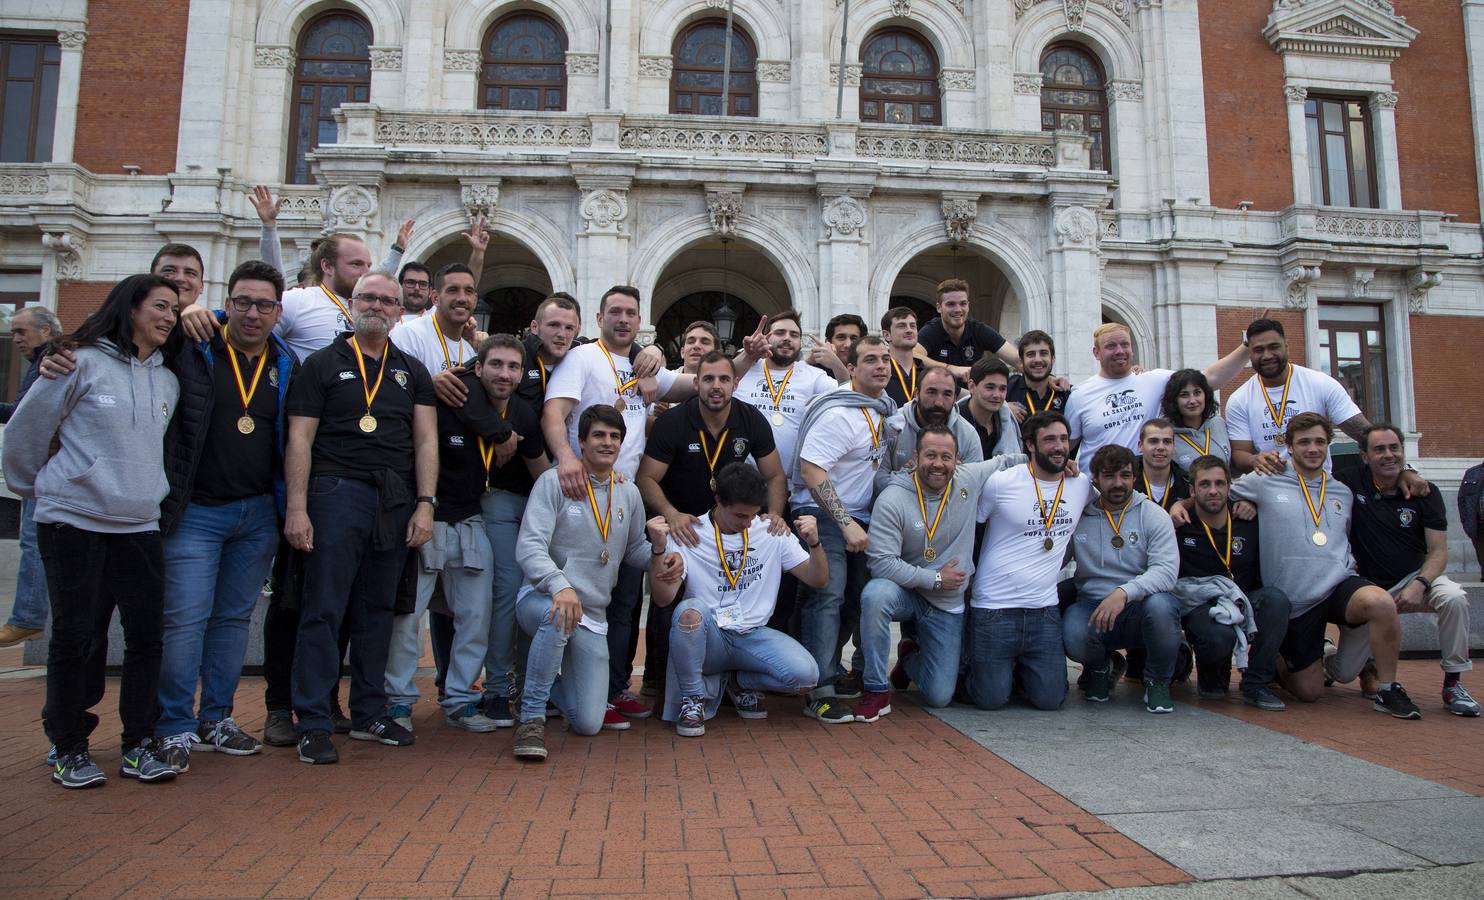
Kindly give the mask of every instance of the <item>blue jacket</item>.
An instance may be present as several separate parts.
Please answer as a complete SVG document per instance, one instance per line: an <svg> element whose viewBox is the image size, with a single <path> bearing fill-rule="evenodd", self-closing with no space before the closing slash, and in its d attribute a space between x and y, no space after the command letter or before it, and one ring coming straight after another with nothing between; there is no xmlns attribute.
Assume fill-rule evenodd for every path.
<svg viewBox="0 0 1484 900"><path fill-rule="evenodd" d="M1481 495L1484 490L1484 464L1469 468L1462 478L1457 497L1457 501L1462 527L1470 539L1476 539L1479 531Z"/></svg>
<svg viewBox="0 0 1484 900"><path fill-rule="evenodd" d="M177 410L165 439L165 465L169 494L160 506L160 524L162 533L171 533L190 501L198 463L203 452L214 403L214 359L209 342L203 341L183 350L171 364L180 384L180 397ZM293 353L275 333L269 337L278 351L276 365L279 406L275 427L275 495L279 517L284 516L286 499L284 479L284 449L286 438L286 401L291 380L297 372L298 364Z"/></svg>

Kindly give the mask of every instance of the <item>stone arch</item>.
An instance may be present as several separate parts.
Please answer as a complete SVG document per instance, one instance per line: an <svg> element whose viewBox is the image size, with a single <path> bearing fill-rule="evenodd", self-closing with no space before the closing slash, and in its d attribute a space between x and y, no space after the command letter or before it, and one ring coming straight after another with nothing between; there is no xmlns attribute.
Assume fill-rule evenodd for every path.
<svg viewBox="0 0 1484 900"><path fill-rule="evenodd" d="M399 6L394 0L266 0L259 16L255 40L258 45L281 45L296 47L303 25L319 14L339 9L360 13L371 25L373 46L403 47L405 24Z"/></svg>
<svg viewBox="0 0 1484 900"><path fill-rule="evenodd" d="M578 290L575 263L568 249L566 239L551 226L537 219L513 210L498 206L486 225L491 232L517 241L531 251L546 269L553 291L564 291L575 294ZM469 227L469 217L463 209L457 209L420 219L404 254L404 259L426 259L443 244L455 239Z"/></svg>
<svg viewBox="0 0 1484 900"><path fill-rule="evenodd" d="M723 278L722 270L718 268L702 268L691 270L665 280L663 285L658 284L650 299L650 307L655 320L677 301L692 294L718 290ZM760 282L740 272L726 272L727 292L744 300L764 314L780 312L786 307L777 303L777 298L769 297L769 292ZM761 303L765 299L775 301L769 309L766 303Z"/></svg>
<svg viewBox="0 0 1484 900"><path fill-rule="evenodd" d="M682 252L698 242L716 237L709 218L705 213L675 218L651 234L651 239L635 253L631 265L631 282L650 303L644 320L652 322L654 291L666 267ZM818 293L813 266L800 249L782 238L776 228L750 215L741 215L736 222L735 238L763 254L779 270L788 288L793 307L802 311L817 309Z"/></svg>
<svg viewBox="0 0 1484 900"><path fill-rule="evenodd" d="M701 17L725 17L725 6L720 9L709 0L663 0L645 14L639 37L639 52L644 55L671 56L675 38L686 25ZM788 24L775 4L771 3L738 4L735 13L735 22L743 27L755 43L759 60L787 60L792 58Z"/></svg>
<svg viewBox="0 0 1484 900"><path fill-rule="evenodd" d="M898 16L892 10L892 0L867 0L852 10L846 53L847 64L859 64L862 43L867 37L886 26L907 28L920 34L934 47L941 68L975 68L974 36L962 15L949 10L944 4L931 3L914 6L911 18ZM831 61L837 63L844 9L837 9L832 16L828 43Z"/></svg>
<svg viewBox="0 0 1484 900"><path fill-rule="evenodd" d="M1107 80L1143 80L1142 56L1128 27L1106 8L1093 2L1086 5L1081 31L1070 31L1067 26L1065 14L1060 4L1041 4L1025 14L1015 31L1011 47L1014 72L1033 73L1040 71L1041 58L1047 47L1058 41L1071 40L1085 45L1100 60Z"/></svg>
<svg viewBox="0 0 1484 900"><path fill-rule="evenodd" d="M1101 308L1118 322L1127 326L1132 333L1135 347L1135 362L1146 368L1151 368L1159 364L1161 359L1155 339L1155 334L1152 324L1143 304L1131 294L1104 280L1101 292Z"/></svg>
<svg viewBox="0 0 1484 900"><path fill-rule="evenodd" d="M1053 323L1049 288L1041 268L1042 255L1036 252L1014 231L1002 225L987 225L977 221L960 244L983 252L1007 276L1020 302L1021 325L1023 329L1040 328L1050 331ZM914 258L925 251L948 243L942 223L931 223L903 234L897 242L885 250L876 262L870 278L868 293L870 308L865 318L869 321L880 318L888 307L892 288L898 273Z"/></svg>
<svg viewBox="0 0 1484 900"><path fill-rule="evenodd" d="M526 0L456 0L445 25L445 48L460 50L481 50L487 32L494 23L508 14L523 11L543 13L555 20L566 31L569 52L598 52L601 23L597 17L592 4L568 0L544 0L537 2Z"/></svg>

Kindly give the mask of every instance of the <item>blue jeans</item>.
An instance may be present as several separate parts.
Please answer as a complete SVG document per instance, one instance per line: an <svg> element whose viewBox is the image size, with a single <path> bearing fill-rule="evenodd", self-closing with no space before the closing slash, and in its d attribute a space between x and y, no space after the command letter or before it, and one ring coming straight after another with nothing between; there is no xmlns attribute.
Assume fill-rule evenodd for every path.
<svg viewBox="0 0 1484 900"><path fill-rule="evenodd" d="M717 624L714 613L705 603L687 599L676 608L670 635L670 664L675 672L680 696L705 696L704 676L735 672L737 685L745 689L794 693L817 684L818 670L814 660L800 644L784 634L767 627L757 627L745 633L724 630ZM701 616L701 624L688 628L680 621L691 610Z"/></svg>
<svg viewBox="0 0 1484 900"><path fill-rule="evenodd" d="M1060 612L1055 606L1028 609L970 609L970 699L979 709L999 709L1009 701L1015 674L1019 673L1028 701L1036 708L1046 710L1058 709L1066 698L1067 678Z"/></svg>
<svg viewBox="0 0 1484 900"><path fill-rule="evenodd" d="M639 633L638 625L643 601L643 570L627 565L620 565L618 576L607 611L608 633L606 639L608 647L609 682L608 689L610 697L629 689L632 673L632 664L637 648Z"/></svg>
<svg viewBox="0 0 1484 900"><path fill-rule="evenodd" d="M820 683L810 699L835 696L834 683L838 673L842 640L858 631L860 624L860 598L869 576L865 552L847 553L845 538L838 524L817 507L802 507L796 515L816 517L820 543L829 563L828 582L820 589L801 584L798 598L800 641L816 662L820 675Z"/></svg>
<svg viewBox="0 0 1484 900"><path fill-rule="evenodd" d="M273 495L262 495L218 505L189 503L173 531L164 538L165 572L163 653L158 694L160 711L154 730L158 738L197 730L199 723L219 721L231 714L247 645L250 617L271 569L278 538L278 518ZM195 702L198 674L200 687L199 718Z"/></svg>
<svg viewBox="0 0 1484 900"><path fill-rule="evenodd" d="M17 573L13 609L7 623L20 628L41 629L45 627L49 610L49 601L45 574L37 545L37 527L34 519L35 499L24 499L20 511L19 534L20 559Z"/></svg>
<svg viewBox="0 0 1484 900"><path fill-rule="evenodd" d="M524 575L514 552L527 497L497 489L482 498L482 519L494 556L493 589L493 604L489 621L488 641L484 664L485 676L483 691L485 697L510 696L513 683L516 660L517 627L516 620L516 596L524 580Z"/></svg>
<svg viewBox="0 0 1484 900"><path fill-rule="evenodd" d="M545 719L548 698L561 710L572 731L585 735L595 735L601 728L607 708L609 679L608 640L580 625L570 634L563 634L551 623L552 596L531 590L517 600L516 614L521 629L532 637L519 716L522 722Z"/></svg>
<svg viewBox="0 0 1484 900"><path fill-rule="evenodd" d="M1088 670L1099 670L1107 664L1110 650L1143 648L1147 654L1144 672L1145 681L1172 681L1180 645L1183 640L1178 601L1172 593L1158 592L1141 600L1127 603L1110 631L1100 633L1090 627L1090 618L1102 599L1080 599L1068 609L1063 620L1063 634L1067 656L1080 663Z"/></svg>
<svg viewBox="0 0 1484 900"><path fill-rule="evenodd" d="M921 692L926 706L942 707L951 702L958 675L963 631L963 614L943 611L918 595L885 578L873 578L862 591L860 628L864 654L864 686L867 691L884 692L890 690L887 665L890 652L890 626L892 621L917 623L919 651L902 661L906 670Z"/></svg>

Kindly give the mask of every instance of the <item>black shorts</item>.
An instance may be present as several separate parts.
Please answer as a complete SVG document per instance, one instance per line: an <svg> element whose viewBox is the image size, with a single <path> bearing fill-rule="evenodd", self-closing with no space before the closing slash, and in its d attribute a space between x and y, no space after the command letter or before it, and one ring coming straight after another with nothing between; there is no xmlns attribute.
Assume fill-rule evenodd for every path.
<svg viewBox="0 0 1484 900"><path fill-rule="evenodd" d="M1323 658L1323 646L1327 624L1350 625L1346 618L1346 609L1351 598L1359 589L1374 586L1369 580L1353 574L1342 580L1325 599L1301 615L1290 620L1285 637L1280 647L1280 654L1291 672L1302 671Z"/></svg>

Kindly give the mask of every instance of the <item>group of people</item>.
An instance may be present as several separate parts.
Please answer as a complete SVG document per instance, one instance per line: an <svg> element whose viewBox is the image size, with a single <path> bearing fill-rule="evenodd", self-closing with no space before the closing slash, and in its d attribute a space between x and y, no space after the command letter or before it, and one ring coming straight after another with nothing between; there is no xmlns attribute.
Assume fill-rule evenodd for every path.
<svg viewBox="0 0 1484 900"><path fill-rule="evenodd" d="M583 343L580 301L562 293L542 300L524 336L478 334L473 317L487 234L474 223L469 264L377 270L362 239L337 233L314 244L306 285L287 290L277 265L253 259L233 270L220 312L201 304L203 260L188 245L166 245L146 273L125 278L70 336L43 309L26 309L13 327L43 329L3 446L6 483L25 499L20 582L50 597L46 727L53 781L77 789L107 780L88 750L104 685L109 619L117 608L125 638L120 696L122 776L154 783L187 772L193 752L253 755L266 744L295 747L304 763L336 762L335 734L397 747L413 744L422 621L429 622L444 722L476 734L514 726L514 756L544 760L546 722L559 715L582 736L651 716L650 695L680 736L699 736L725 701L743 718L765 718L768 692L801 696L806 715L828 724L877 721L914 682L927 706L960 700L994 710L1018 694L1038 709L1059 708L1068 692L1067 657L1081 664L1087 700L1105 701L1123 677L1139 680L1150 712L1172 711L1170 684L1195 668L1202 698L1225 696L1236 664L1243 699L1267 711L1318 697L1327 683L1359 680L1378 709L1404 719L1421 715L1396 678L1401 612L1437 614L1448 711L1480 714L1458 677L1469 668L1467 599L1444 575L1446 522L1439 493L1407 467L1401 432L1366 420L1337 381L1289 361L1281 323L1254 321L1241 346L1203 371L1137 370L1128 328L1104 324L1092 337L1100 374L1075 388L1057 375L1053 338L1032 330L1013 343L968 316L970 286L956 278L938 285L935 320L894 307L874 335L857 316L838 316L809 350L796 311L770 316L728 357L710 323L694 322L680 337L681 367L639 343L643 298L622 284L596 299L597 339ZM263 652L267 717L261 742L232 720L252 609L269 583ZM17 615L0 635L8 644L36 636L46 619L18 590ZM1363 466L1331 474L1332 422L1360 443ZM649 575L644 685L630 692ZM1250 362L1256 371L1219 412L1214 393ZM254 200L268 227L277 203L263 191ZM349 658L348 704L339 701L342 661ZM892 621L903 633L890 669Z"/></svg>

